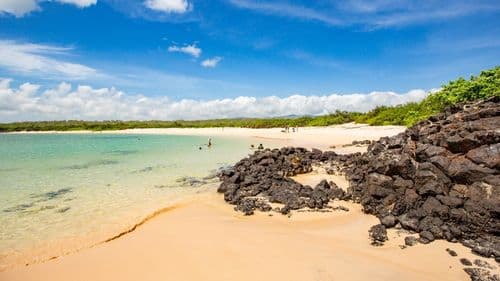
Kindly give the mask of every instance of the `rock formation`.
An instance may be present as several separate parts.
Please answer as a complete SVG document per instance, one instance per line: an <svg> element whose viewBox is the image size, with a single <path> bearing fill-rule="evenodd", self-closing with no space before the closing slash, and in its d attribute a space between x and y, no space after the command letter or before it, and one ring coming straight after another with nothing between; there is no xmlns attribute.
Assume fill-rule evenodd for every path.
<svg viewBox="0 0 500 281"><path fill-rule="evenodd" d="M279 203L283 205L278 211L284 214L301 208L322 209L333 199L352 200L361 204L364 212L378 216L380 223L369 230L374 244L378 245L387 239L386 228L398 226L419 235L418 242L426 244L436 239L445 239L452 242L460 242L478 255L500 259L500 96L485 101L456 105L439 114L419 123L396 136L383 138L370 144L366 153L359 153L348 155L338 155L333 152L309 151L302 148L286 148L260 151L240 161L233 167L218 174L222 182L218 190L229 204L236 205L235 209L249 215L258 210L266 212L272 210L270 203ZM344 173L351 183L347 193L331 182L323 181L315 187L305 186L288 177L311 171L313 163L322 164ZM413 245L417 242L408 237L407 244ZM471 276L480 274L470 271Z"/></svg>

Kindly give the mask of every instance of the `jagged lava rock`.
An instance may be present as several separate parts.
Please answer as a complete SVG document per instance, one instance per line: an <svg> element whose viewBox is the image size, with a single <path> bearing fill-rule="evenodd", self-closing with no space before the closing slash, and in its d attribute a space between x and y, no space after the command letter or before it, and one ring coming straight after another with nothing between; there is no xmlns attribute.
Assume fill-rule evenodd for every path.
<svg viewBox="0 0 500 281"><path fill-rule="evenodd" d="M344 170L350 181L348 193L355 201L361 203L365 212L378 216L385 226L389 228L393 221L382 221L389 214L396 217L404 229L419 233L421 243L427 243L437 239L445 239L453 242L458 241L470 248L477 254L487 257L500 257L500 122L500 97L495 97L488 100L454 106L449 108L444 112L419 123L394 137L386 137L371 143L366 153L348 158Z"/></svg>

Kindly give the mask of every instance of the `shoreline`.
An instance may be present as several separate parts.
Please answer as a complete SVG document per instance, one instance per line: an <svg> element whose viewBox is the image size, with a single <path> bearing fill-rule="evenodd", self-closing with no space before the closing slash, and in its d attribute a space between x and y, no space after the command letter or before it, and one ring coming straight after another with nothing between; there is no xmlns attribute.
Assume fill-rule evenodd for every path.
<svg viewBox="0 0 500 281"><path fill-rule="evenodd" d="M348 212L339 211L327 212L296 212L290 217L277 214L272 216L259 212L250 217L234 212L231 205L224 203L221 195L216 193L214 186L204 192L153 213L127 232L87 248L23 267L17 267L0 272L0 279L13 280L107 280L115 279L126 280L157 280L158 276L169 276L176 280L234 280L234 276L239 276L240 280L253 280L264 274L266 280L285 278L289 280L330 280L338 277L343 280L358 280L369 277L373 280L469 280L458 259L450 256L445 249L451 248L464 258L486 260L472 254L469 249L457 243L437 241L431 246L423 244L401 250L406 234L393 230L388 233L390 240L381 247L371 246L367 233L370 226L377 222L377 218L362 212L361 205L342 201L334 202L333 206L340 205L349 208ZM303 184L315 184L326 175L313 172L292 177ZM328 176L344 188L347 182L336 176ZM231 269L223 266L224 262L237 265ZM203 264L206 259L212 259L213 265ZM353 262L360 270L350 271ZM258 270L244 264L258 264ZM291 265L295 270L281 271ZM118 270L124 266L133 267L123 271ZM238 260L232 262L230 256ZM200 233L201 228L208 232ZM88 272L92 268L97 272Z"/></svg>
<svg viewBox="0 0 500 281"><path fill-rule="evenodd" d="M245 276L248 280L259 277L246 264L259 264L267 279L283 279L284 274L291 280L328 280L338 275L343 280L356 280L370 277L374 280L392 280L404 278L408 280L469 280L458 260L449 256L444 249L450 247L460 253L461 257L476 258L462 245L439 241L431 247L420 245L403 250L399 248L404 236L394 231L389 232L390 239L384 247L374 247L369 244L368 229L378 220L373 216L364 214L359 204L340 202L341 205L348 205L349 212L331 212L327 213L295 212L291 218L277 214L270 217L262 212L248 218L231 210L234 206L226 204L221 195L216 193L214 184L174 204L156 210L122 232L96 244L43 261L33 263L27 266L11 267L0 272L0 279L19 280L39 280L40 275L49 280L86 280L133 279L155 280L159 275L164 276L174 276L178 279L209 280L231 280L235 276ZM307 148L317 147L319 142L323 142L320 148L330 148L333 142L348 144L353 140L378 139L380 134L397 133L398 127L388 130L372 127L365 131L362 127L350 128L334 126L329 133L324 131L322 137L313 141L319 131L303 128L290 139L271 129L260 129L257 136L248 134L254 129L237 129L223 134L247 131L247 135L235 137L270 138L283 146L289 146L298 143ZM237 266L228 273L221 273L225 267L210 268L202 266L190 274L189 264L200 264L207 259L213 259L216 265L227 263ZM313 185L327 175L308 173L293 178L301 183ZM347 146L334 149L339 153L357 152L367 147ZM362 264L364 268L361 272L346 271L353 262ZM293 266L297 272L281 272L268 265L277 263L276 268ZM330 179L345 189L347 182L342 176L335 176ZM173 134L179 130L146 130L151 134ZM340 129L351 132L334 141L330 141L333 133L338 134ZM222 132L218 135L212 130L202 130L197 135L222 136ZM118 272L124 265L138 268L126 274ZM297 246L299 255L282 255ZM221 238L228 235L225 230L235 236L229 242ZM437 256L437 263L426 260L427 255ZM98 273L87 273L84 268L98 268ZM135 134L138 130L127 130L114 133ZM262 254L259 250L272 254L261 262ZM137 257L142 255L153 264L146 263ZM256 243L262 247L254 249L247 244ZM232 259L244 259L247 263L236 262ZM405 257L412 262L401 261L401 255ZM194 222L186 226L186 221ZM319 247L323 243L329 247ZM302 245L300 241L309 241ZM297 263L296 258L304 263Z"/></svg>
<svg viewBox="0 0 500 281"><path fill-rule="evenodd" d="M174 135L191 136L220 137L250 138L256 140L256 147L259 139L274 147L291 146L301 146L309 149L316 148L322 150L332 150L332 145L338 149L340 145L349 144L354 140L376 140L382 137L399 133L404 131L407 128L403 126L371 126L366 124L346 123L345 124L322 127L299 127L297 132L283 133L281 128L267 128L263 129L243 128L228 127L214 128L168 128L134 129L102 131L25 131L1 133L4 134L108 134L135 134L158 135Z"/></svg>
<svg viewBox="0 0 500 281"><path fill-rule="evenodd" d="M229 128L224 129L216 128L194 129L139 129L116 131L105 131L101 132L83 131L70 132L70 134L125 134L175 135L190 136L204 136L216 138L218 137L255 139L257 147L258 140L262 140L266 147L303 146L309 149L316 148L324 150L332 150L331 144L335 143L338 147L333 150L339 153L351 153L366 150L366 146L352 146L342 147L343 144L349 144L359 136L363 139L378 139L380 135L386 135L388 131L394 133L404 129L404 127L391 126L387 127L378 127L355 124L346 124L327 127L315 127L299 128L299 132L291 133L283 133L278 129L263 129ZM216 190L215 184L209 184L192 194L176 200L149 212L137 220L128 222L122 229L97 233L89 238L77 237L65 239L61 241L49 241L46 246L44 242L44 250L37 248L27 248L20 253L16 253L13 259L7 255L3 258L6 264L0 264L0 272L5 271L21 266L43 263L56 257L71 255L110 241L132 231L162 210L170 208L184 202L189 202L200 193L206 193L208 189ZM65 134L69 132L61 131L48 131L46 132L36 132L6 133L9 134ZM57 251L53 252L49 250L53 246L57 247ZM345 130L349 130L350 134L341 134ZM335 137L340 134L340 138ZM35 258L26 258L31 256Z"/></svg>

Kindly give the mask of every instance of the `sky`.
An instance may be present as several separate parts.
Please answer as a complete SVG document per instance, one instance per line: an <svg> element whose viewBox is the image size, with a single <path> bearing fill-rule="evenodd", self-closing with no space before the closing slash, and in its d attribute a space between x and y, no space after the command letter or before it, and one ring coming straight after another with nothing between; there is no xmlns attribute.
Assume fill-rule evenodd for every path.
<svg viewBox="0 0 500 281"><path fill-rule="evenodd" d="M393 105L421 99L447 82L461 76L467 77L498 65L500 56L500 2L487 0L424 0L420 1L388 0L301 1L283 0L252 1L248 0L0 0L0 122L77 119L91 120L130 119L196 119L327 114L336 110L367 111L379 105Z"/></svg>

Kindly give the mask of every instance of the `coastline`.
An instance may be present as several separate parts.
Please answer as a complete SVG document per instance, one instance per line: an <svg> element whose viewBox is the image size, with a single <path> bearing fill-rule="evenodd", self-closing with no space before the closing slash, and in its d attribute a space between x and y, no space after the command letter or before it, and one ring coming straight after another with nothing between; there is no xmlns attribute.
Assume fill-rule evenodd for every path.
<svg viewBox="0 0 500 281"><path fill-rule="evenodd" d="M371 246L367 234L369 227L378 221L375 217L363 213L360 205L346 202L335 203L349 208L349 212L338 211L326 213L296 212L291 217L258 213L250 217L234 212L231 206L224 203L220 195L213 189L169 208L152 216L139 227L120 237L71 254L55 258L45 262L0 272L0 280L155 280L166 275L173 280L234 280L235 276L240 280L274 280L278 279L297 280L361 280L367 278L373 280L469 280L458 259L450 256L445 250L450 247L462 257L472 259L477 258L464 246L443 241L436 241L431 245L418 245L410 248L402 249L404 235L394 231L389 232L390 240L382 247ZM294 178L304 183L316 183L323 175L305 174ZM357 269L352 270L354 264Z"/></svg>
<svg viewBox="0 0 500 281"><path fill-rule="evenodd" d="M167 128L135 129L100 131L31 131L9 132L5 134L141 134L164 135L202 136L211 137L226 137L249 138L255 139L257 146L260 140L274 147L291 146L301 146L309 149L314 148L325 150L332 150L332 146L335 146L338 152L342 152L341 146L345 144L349 144L354 140L376 140L384 136L395 135L405 130L405 126L371 126L364 124L346 123L346 124L323 127L299 127L297 132L283 133L281 128L273 128L259 129L227 127L221 128Z"/></svg>
<svg viewBox="0 0 500 281"><path fill-rule="evenodd" d="M40 280L41 276L47 280L107 280L111 279L134 280L155 280L160 276L170 276L174 279L205 280L234 280L234 276L243 276L249 280L257 278L263 274L268 279L311 280L329 280L337 278L344 280L357 280L363 278L374 280L469 280L458 260L449 256L445 249L449 247L458 252L461 257L476 258L464 246L443 241L434 242L431 247L423 245L401 250L403 235L393 232L389 233L390 241L382 247L370 247L367 231L378 220L373 216L363 214L359 204L340 202L351 210L346 212L317 213L297 212L290 218L285 216L261 214L249 217L234 212L215 191L213 185L177 204L158 210L124 232L91 247L43 262L0 272L0 279L15 280ZM350 143L354 140L374 139L399 133L404 127L373 127L348 124L329 127L300 128L298 133L282 133L277 129L241 129L237 128L213 129L148 129L101 132L121 134L157 134L248 137L258 139L273 140L276 146L302 146L308 148L331 149L331 145L340 146ZM300 182L313 185L326 176L325 174L302 174L294 179ZM340 153L363 151L366 147L347 146L334 149ZM347 183L343 177L329 178L345 189ZM352 264L357 264L364 269L351 273ZM119 272L122 267L134 267L124 272ZM206 265L205 260L212 260ZM196 271L191 267L196 264Z"/></svg>

